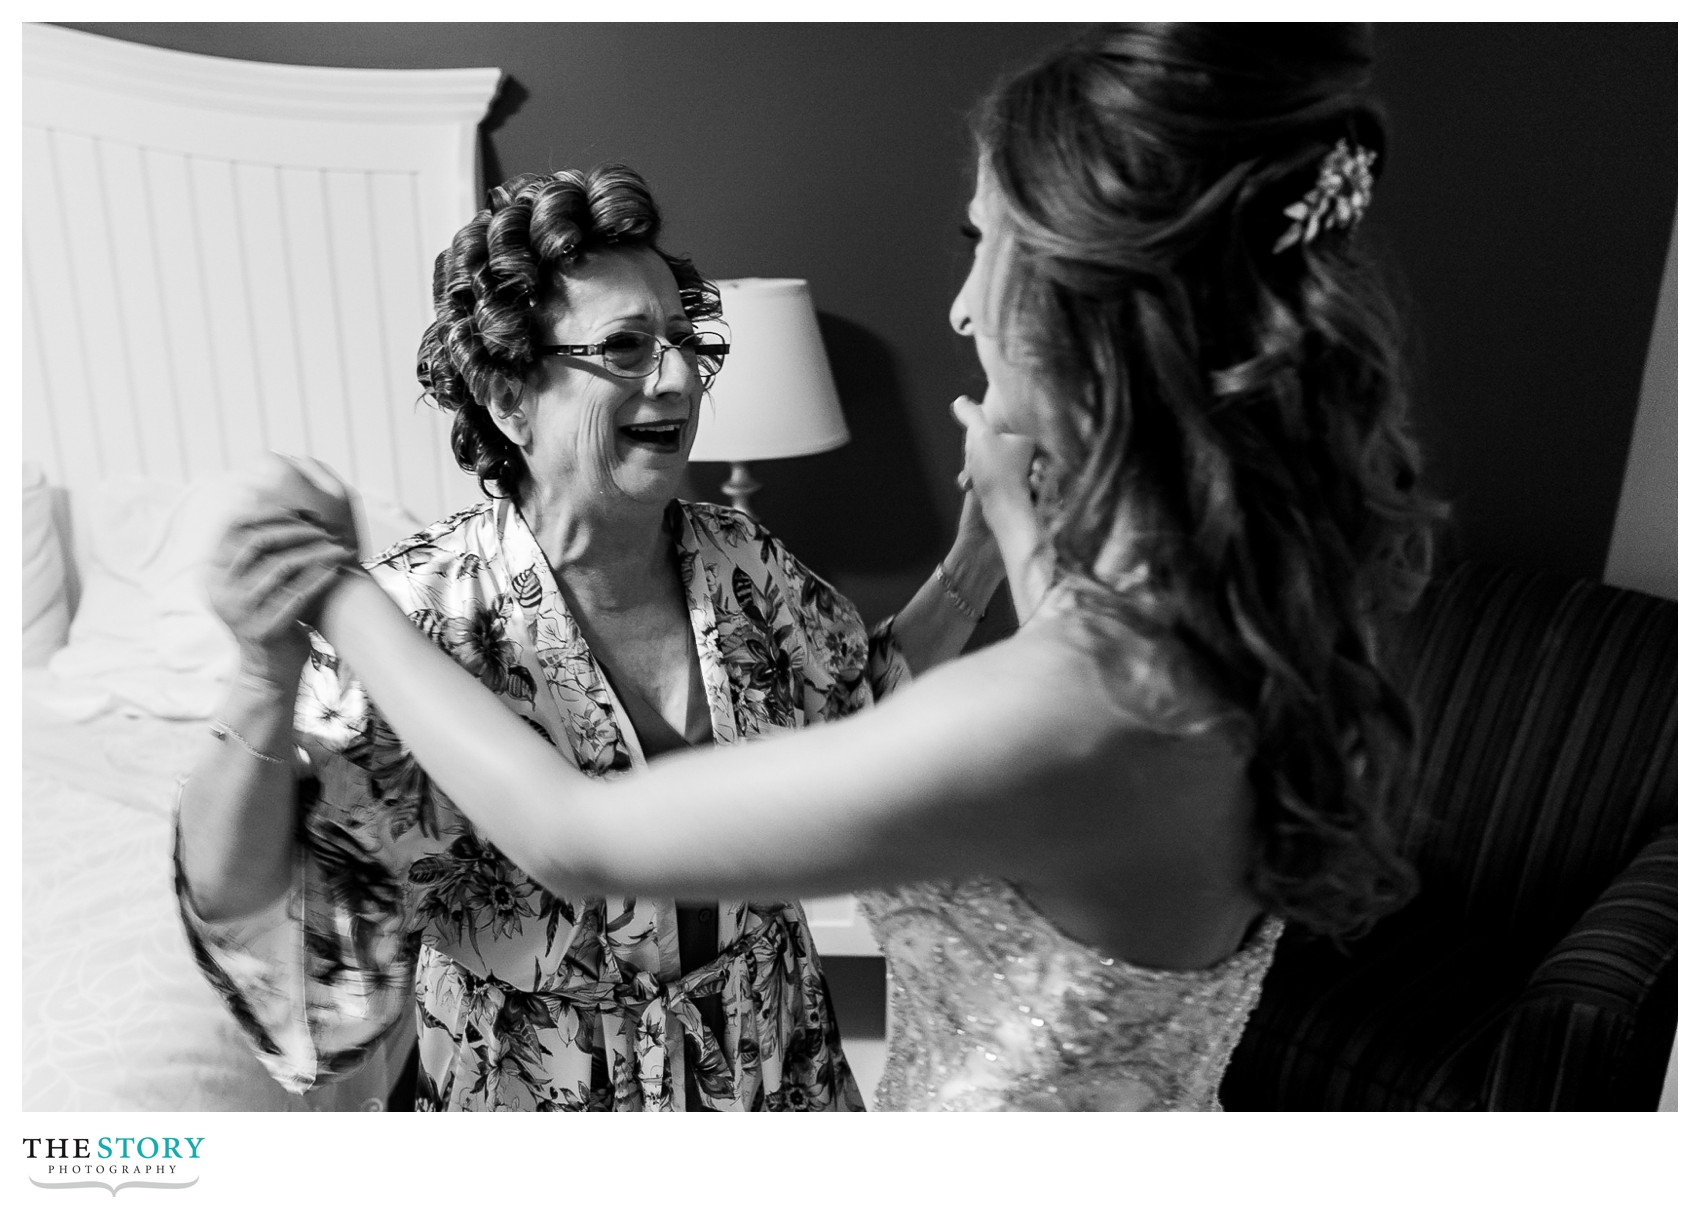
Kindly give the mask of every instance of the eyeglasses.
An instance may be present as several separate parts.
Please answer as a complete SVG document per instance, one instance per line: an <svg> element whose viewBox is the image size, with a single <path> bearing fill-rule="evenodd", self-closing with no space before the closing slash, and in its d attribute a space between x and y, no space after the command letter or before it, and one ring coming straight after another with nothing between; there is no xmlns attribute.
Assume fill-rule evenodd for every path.
<svg viewBox="0 0 1700 1213"><path fill-rule="evenodd" d="M707 387L722 367L730 349L728 341L712 333L692 333L671 344L650 333L636 330L619 330L598 343L543 346L535 348L538 355L599 358L604 368L612 374L624 378L645 378L657 369L667 350L678 350Z"/></svg>

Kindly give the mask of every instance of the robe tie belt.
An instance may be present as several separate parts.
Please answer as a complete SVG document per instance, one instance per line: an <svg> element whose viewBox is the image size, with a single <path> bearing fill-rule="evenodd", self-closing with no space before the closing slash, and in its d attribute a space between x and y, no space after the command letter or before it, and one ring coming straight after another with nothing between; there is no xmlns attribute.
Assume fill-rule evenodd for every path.
<svg viewBox="0 0 1700 1213"><path fill-rule="evenodd" d="M683 1041L695 1046L695 1064L690 1067L705 1106L724 1111L751 1107L758 1091L778 1092L782 1087L785 1042L791 1037L795 1009L787 996L797 964L797 946L783 920L775 916L730 944L715 960L669 982L644 971L623 980L605 978L560 989L523 990L495 977L465 972L459 1001L466 1047L492 1051L512 1032L502 1020L535 1020L540 1010L555 1024L567 1008L602 1018L617 1105L657 1110L684 1107L684 1092L675 1076L675 1065L684 1066ZM750 996L724 1000L727 1034L738 1053L729 1059L719 1039L707 1029L695 999L721 996L729 986ZM744 1007L770 1011L774 1031L770 1034L753 1024L747 1040Z"/></svg>

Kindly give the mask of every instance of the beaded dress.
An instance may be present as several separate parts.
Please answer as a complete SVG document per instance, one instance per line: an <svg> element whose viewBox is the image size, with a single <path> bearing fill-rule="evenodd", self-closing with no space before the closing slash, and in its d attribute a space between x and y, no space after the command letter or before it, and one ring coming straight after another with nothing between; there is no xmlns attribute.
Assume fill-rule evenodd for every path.
<svg viewBox="0 0 1700 1213"><path fill-rule="evenodd" d="M1217 1092L1223 1072L1258 996L1283 924L1267 915L1239 951L1208 969L1150 970L1107 956L1061 933L1008 881L981 878L926 883L860 895L864 911L890 967L888 1056L876 1103L882 1110L1221 1110Z"/></svg>

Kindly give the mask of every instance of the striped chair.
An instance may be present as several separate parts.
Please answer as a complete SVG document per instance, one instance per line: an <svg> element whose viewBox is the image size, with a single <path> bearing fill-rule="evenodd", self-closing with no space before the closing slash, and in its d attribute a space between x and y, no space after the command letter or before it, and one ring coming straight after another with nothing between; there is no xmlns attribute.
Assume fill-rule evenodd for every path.
<svg viewBox="0 0 1700 1213"><path fill-rule="evenodd" d="M1422 741L1420 808L1401 828L1423 882L1418 898L1355 943L1341 947L1291 932L1283 941L1221 1093L1229 1110L1585 1110L1656 1108L1674 1031L1676 956L1676 611L1672 601L1553 575L1466 562L1435 583L1395 638L1391 655L1409 679Z"/></svg>

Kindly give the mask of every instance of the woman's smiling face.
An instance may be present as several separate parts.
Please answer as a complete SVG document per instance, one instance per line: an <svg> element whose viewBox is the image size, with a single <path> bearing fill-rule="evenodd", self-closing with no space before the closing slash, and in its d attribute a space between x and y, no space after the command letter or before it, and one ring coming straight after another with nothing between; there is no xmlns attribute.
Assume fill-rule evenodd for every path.
<svg viewBox="0 0 1700 1213"><path fill-rule="evenodd" d="M622 501L664 505L676 497L685 481L703 387L695 362L680 351L668 349L654 369L641 378L625 378L607 370L598 356L546 356L538 359L521 400L520 436L508 431L523 451L531 480L528 496L546 502L565 498L591 506L618 506ZM604 249L584 255L563 277L539 338L544 345L594 345L621 331L643 332L672 345L694 331L670 268L653 249Z"/></svg>

